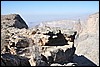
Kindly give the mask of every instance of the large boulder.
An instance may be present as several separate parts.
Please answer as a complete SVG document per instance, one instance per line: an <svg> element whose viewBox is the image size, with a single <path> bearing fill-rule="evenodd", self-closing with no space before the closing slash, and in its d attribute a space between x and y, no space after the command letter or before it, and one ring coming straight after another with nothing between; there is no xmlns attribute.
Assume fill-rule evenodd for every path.
<svg viewBox="0 0 100 67"><path fill-rule="evenodd" d="M11 14L7 15L1 15L1 28L11 27L20 28L18 29L25 28L27 29L28 27L24 20L22 19L20 15L16 14Z"/></svg>
<svg viewBox="0 0 100 67"><path fill-rule="evenodd" d="M60 45L56 46L42 46L42 50L43 48L42 53L47 59L47 61L49 64L56 63L63 64L67 64L68 62L72 62L73 60L73 56L75 53L76 48L72 45L70 44L71 45L58 46Z"/></svg>

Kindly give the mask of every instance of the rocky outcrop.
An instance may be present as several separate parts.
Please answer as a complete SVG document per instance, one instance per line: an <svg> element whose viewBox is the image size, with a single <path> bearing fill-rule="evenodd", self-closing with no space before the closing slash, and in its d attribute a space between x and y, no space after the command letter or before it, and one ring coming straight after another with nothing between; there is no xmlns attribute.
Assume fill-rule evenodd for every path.
<svg viewBox="0 0 100 67"><path fill-rule="evenodd" d="M16 14L10 14L8 15L1 15L1 28L7 28L5 27L9 28L7 27L13 27L21 29L22 28L26 28L27 30L28 27L24 20L22 19L20 15Z"/></svg>
<svg viewBox="0 0 100 67"><path fill-rule="evenodd" d="M8 53L4 53L6 54L2 54L1 57L1 66L31 66L28 60L30 60L28 58L15 55L10 54Z"/></svg>
<svg viewBox="0 0 100 67"><path fill-rule="evenodd" d="M59 29L57 30L50 29L52 30L48 31L45 29L42 33L42 30L40 29L18 29L13 27L11 28L7 28L5 32L5 35L8 37L5 37L5 43L2 44L3 45L5 44L5 46L1 46L2 48L1 52L2 54L9 53L14 55L23 56L29 58L29 61L32 66L49 66L53 63L61 63L59 64L63 63L68 64L66 63L72 62L72 59L76 49L75 50L74 44L75 34L76 36L75 32L77 31L68 32L68 30L65 31L68 33L64 33L66 32ZM54 33L52 34L50 34L50 31ZM56 39L55 40L55 41L52 40ZM40 51L37 50L40 49ZM67 62L62 62L65 61ZM36 46L37 44L37 48ZM51 36L52 35L54 36ZM47 48L48 47L50 48Z"/></svg>
<svg viewBox="0 0 100 67"><path fill-rule="evenodd" d="M28 47L29 46L28 43L27 39L23 38L25 37L21 38L24 40L18 40L20 39L16 40L18 38L14 35L17 35L18 32L17 33L15 32L11 32L13 31L19 31L17 30L20 29L24 28L25 30L25 28L28 29L28 27L24 20L19 16L21 15L15 14L11 14L9 15L1 15L1 65L4 66L30 66L29 59L24 57L19 56L18 54L20 51L20 53L24 52L24 54L26 50L24 48L22 52L22 48ZM16 47L18 48L20 49L16 49ZM16 45L17 42L17 47Z"/></svg>
<svg viewBox="0 0 100 67"><path fill-rule="evenodd" d="M70 33L72 29L73 30L75 31L76 30L78 34L75 36L77 36L76 38L78 39L75 39L75 44L76 48L77 48L75 53L79 55L83 55L91 61L93 62L92 65L89 61L87 65L87 61L85 64L84 62L86 61L82 60L84 61L81 61L81 63L78 64L81 66L87 66L85 65L90 66L95 65L99 65L99 13L96 13L91 15L86 19L88 19L87 21L83 23L82 21L78 20L78 23L73 21L71 22L73 23L72 25L70 20L69 23L67 20L59 21L48 22L42 23L38 26L38 28L42 28L40 29L44 31L45 29L50 30L52 30L52 29L49 28L53 28L53 31L54 32L55 32L54 30L59 30L61 26L63 35L65 32L68 33L68 31L65 31L65 28L70 30ZM80 61L78 61L77 59L77 62L80 62ZM68 40L70 40L69 38ZM84 49L83 47L84 45ZM74 61L76 62L76 60ZM66 34L65 35L66 37Z"/></svg>
<svg viewBox="0 0 100 67"><path fill-rule="evenodd" d="M18 17L16 18L14 17L18 16L14 14L14 16L8 16L6 15L5 17L7 16L6 21L5 19L3 16L2 18L2 22L4 22L5 20L5 23L2 23L1 36L1 55L2 53L1 60L2 66L20 66L26 66L27 63L27 65L36 66L83 66L81 65L85 66L87 65L91 66L92 63L84 62L88 59L83 60L84 57L86 57L95 63L95 64L92 65L94 66L98 65L98 57L99 51L95 49L97 49L99 48L98 43L99 43L98 39L99 40L97 36L99 36L98 33L98 26L96 25L99 23L94 21L99 21L98 18L96 18L98 15L99 14L95 14L92 16L91 17L96 19L94 20L93 20L90 18L88 20L87 24L86 28L82 27L80 19L79 21L72 21L64 20L60 22L56 22L60 24L56 24L55 20L53 23L48 22L46 23L42 23L35 28L30 29L26 29L29 27L23 25L25 25L23 22L21 27L20 26L19 21L21 22L22 22ZM15 19L18 20L18 21L17 25L12 23L10 24L10 21L14 21ZM91 20L91 23L93 22L96 26L93 25L88 25L89 24L90 24L89 20ZM90 31L88 30L93 26L94 30ZM79 59L80 55L79 57L78 55L80 54L85 56L81 56L81 57L83 58ZM10 63L7 63L8 61L5 60L10 59L9 62ZM7 21L9 24L5 24ZM97 30L97 31L93 31L95 30ZM77 55L75 55L76 52ZM15 65L12 64L16 63L15 64ZM12 18L14 19L9 19ZM89 26L89 29L88 27L87 26ZM84 49L83 47L84 45ZM94 52L94 56L93 54ZM95 56L96 54L96 58ZM73 23L70 23L71 22ZM93 32L95 33L92 33ZM25 58L22 58L23 57ZM87 63L89 64L86 64Z"/></svg>
<svg viewBox="0 0 100 67"><path fill-rule="evenodd" d="M95 64L99 66L99 13L95 13L95 14L93 14L88 17L87 21L84 29L83 29L82 33L79 34L79 38L77 39L75 44L77 44L77 47L76 48L78 49L76 50L76 54L78 54L78 55L83 55L85 56ZM87 64L87 67L89 65L91 66L91 64L87 64L87 62L86 63L84 63L85 62L84 59L80 65L82 64L82 66L83 66ZM83 62L84 64L82 64ZM84 48L83 47L84 47Z"/></svg>
<svg viewBox="0 0 100 67"><path fill-rule="evenodd" d="M49 47L44 47L45 50L46 48L45 52L42 52L42 54L46 57L49 64L55 63L64 64L65 63L66 64L73 61L72 58L73 60L73 56L75 52L76 48L71 46L69 48L66 44L65 46L55 46L57 47L53 46L54 47L50 46L51 47L47 46Z"/></svg>
<svg viewBox="0 0 100 67"><path fill-rule="evenodd" d="M98 34L99 32L99 12L94 14L93 14L88 17L87 24L87 30L88 34L93 35L100 35Z"/></svg>

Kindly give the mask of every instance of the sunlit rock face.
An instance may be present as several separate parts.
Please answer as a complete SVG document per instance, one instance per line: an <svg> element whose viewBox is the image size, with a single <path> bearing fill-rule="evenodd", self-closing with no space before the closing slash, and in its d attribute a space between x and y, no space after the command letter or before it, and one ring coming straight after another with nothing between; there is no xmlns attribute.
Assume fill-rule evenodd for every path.
<svg viewBox="0 0 100 67"><path fill-rule="evenodd" d="M77 45L76 49L77 47L76 54L87 56L86 57L94 63L99 66L99 13L96 13L91 15L87 18L86 26L85 24L85 28L83 28L83 30L81 34L78 35L80 35L78 39L77 39L75 44L77 44ZM85 63L84 64L85 66Z"/></svg>
<svg viewBox="0 0 100 67"><path fill-rule="evenodd" d="M99 35L99 13L94 13L96 14L93 14L88 17L87 24L87 30L89 34L93 34L96 35L94 34Z"/></svg>

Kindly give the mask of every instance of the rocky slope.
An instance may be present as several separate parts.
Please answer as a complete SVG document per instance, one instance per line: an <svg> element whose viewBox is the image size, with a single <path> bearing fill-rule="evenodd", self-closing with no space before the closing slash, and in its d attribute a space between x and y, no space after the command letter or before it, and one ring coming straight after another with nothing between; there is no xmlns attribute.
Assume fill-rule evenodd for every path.
<svg viewBox="0 0 100 67"><path fill-rule="evenodd" d="M68 66L69 65L68 63L72 62L73 56L75 53L76 48L74 46L74 42L75 36L77 33L76 31L66 30L64 30L64 31L59 28L60 29L53 28L45 29L41 28L29 29L24 29L28 27L27 26L23 27L23 24L19 26L19 23L23 23L21 21L23 20L17 21L20 22L15 25L13 23L17 23L15 22L10 22L11 21L15 19L12 17L16 17L17 16L14 14L15 16L11 15L6 15L5 17L7 16L7 18L4 18L2 16L2 23L3 23L5 24L2 24L1 32L1 58L2 66L31 66L29 65L34 66L50 66L54 63L58 63L60 65ZM20 17L16 19L17 20L21 19L20 18ZM8 19L10 21L8 22ZM10 59L9 60L9 61L6 60ZM72 66L74 64L73 62ZM12 24L7 24L10 23ZM5 23L3 22L5 21ZM68 33L65 33L66 32ZM6 21L7 20L7 22Z"/></svg>
<svg viewBox="0 0 100 67"><path fill-rule="evenodd" d="M78 47L77 45L76 49L77 47L76 54L80 55L84 55L85 56L95 64L99 66L99 12L94 14L93 14L88 17L85 27L77 40ZM89 65L86 61L85 63L85 60L82 61L84 64L80 63L83 65L87 65L85 64Z"/></svg>
<svg viewBox="0 0 100 67"><path fill-rule="evenodd" d="M38 28L42 28L42 30L45 29L49 29L49 27L53 28L53 30L55 26L57 30L58 29L61 28L64 32L64 29L72 30L77 31L76 39L75 40L76 52L75 52L77 55L77 57L76 59L76 56L75 55L76 60L75 58L74 61L78 63L79 63L80 66L87 66L91 65L89 66L93 65L91 66L95 65L93 66L98 65L99 67L99 12L96 13L91 15L90 15L85 22L78 20L79 21L72 20L68 20L56 21L48 22L40 23L42 24L38 25ZM88 62L82 58L80 58L78 57L83 57L83 55L85 59L89 59L87 60ZM81 61L78 61L77 58L80 60Z"/></svg>
<svg viewBox="0 0 100 67"><path fill-rule="evenodd" d="M49 22L42 23L37 26L36 27L31 29L27 29L28 27L24 21L22 20L20 16L15 14L2 16L1 25L2 26L1 31L1 58L2 66L40 66L99 66L99 18L99 13L95 13L95 14L89 16L88 20L87 20L86 24L82 23L84 22L79 20L78 21L68 20L57 21ZM16 20L17 22L17 23L15 22ZM15 65L12 64L16 63L15 64ZM7 63L10 62L12 63ZM17 15L17 19L16 17ZM9 62L8 60L9 58ZM5 18L6 17L8 18ZM19 62L21 63L18 63Z"/></svg>

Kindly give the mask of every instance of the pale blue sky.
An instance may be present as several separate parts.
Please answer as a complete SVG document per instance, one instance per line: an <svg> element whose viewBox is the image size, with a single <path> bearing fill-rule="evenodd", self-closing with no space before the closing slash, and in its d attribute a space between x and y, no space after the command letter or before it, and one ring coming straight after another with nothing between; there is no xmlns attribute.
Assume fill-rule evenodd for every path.
<svg viewBox="0 0 100 67"><path fill-rule="evenodd" d="M87 14L91 14L97 12L99 12L99 1L1 1L1 12L2 16L4 14L10 14L17 13L21 15L25 20L27 23L30 22L38 22L52 20L65 19L69 17L69 18L73 16L73 17L87 15Z"/></svg>

